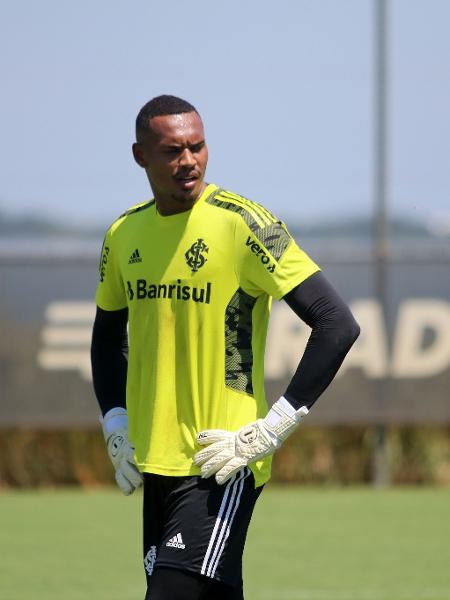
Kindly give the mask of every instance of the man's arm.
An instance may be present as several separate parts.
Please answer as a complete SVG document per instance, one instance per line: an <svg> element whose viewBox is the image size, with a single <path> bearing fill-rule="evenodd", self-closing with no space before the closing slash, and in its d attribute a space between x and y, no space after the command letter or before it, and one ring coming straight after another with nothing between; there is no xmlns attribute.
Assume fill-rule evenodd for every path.
<svg viewBox="0 0 450 600"><path fill-rule="evenodd" d="M350 311L331 285L320 272L316 272L287 294L284 299L299 317L312 327L312 331L298 368L285 393L272 407L264 419L259 419L234 432L219 430L209 430L198 433L197 442L207 447L196 454L194 458L196 464L201 467L202 477L208 477L214 474L218 483L222 484L243 467L274 453L299 424L302 418L308 414L310 408L333 379L347 353L359 334L359 328Z"/></svg>
<svg viewBox="0 0 450 600"><path fill-rule="evenodd" d="M127 332L128 312L127 308L115 311L106 311L97 307L92 336L91 355L92 370L94 390L103 416L113 408L119 407L126 408L126 386L127 374L128 340Z"/></svg>
<svg viewBox="0 0 450 600"><path fill-rule="evenodd" d="M298 367L286 391L283 395L295 409L305 406L309 409L332 381L348 352L360 333L360 328L348 307L322 273L317 272L291 291L283 298L294 312L307 324L312 328L308 342Z"/></svg>
<svg viewBox="0 0 450 600"><path fill-rule="evenodd" d="M127 334L128 308L115 311L105 311L97 307L93 330L91 350L91 358L94 388L102 414L101 422L109 456L114 467L117 484L125 495L131 494L142 482L142 476L136 466L134 459L134 449L130 444L128 438L128 419L126 409L126 391L128 340Z"/></svg>

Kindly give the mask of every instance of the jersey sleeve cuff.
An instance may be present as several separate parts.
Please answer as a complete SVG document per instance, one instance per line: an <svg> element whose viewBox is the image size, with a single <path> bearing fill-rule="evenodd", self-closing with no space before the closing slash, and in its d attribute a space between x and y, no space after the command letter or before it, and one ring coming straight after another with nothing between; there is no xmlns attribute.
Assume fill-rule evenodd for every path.
<svg viewBox="0 0 450 600"><path fill-rule="evenodd" d="M101 309L105 311L115 311L122 310L128 306L127 303L120 303L116 304L104 302L103 300L96 297L95 302L96 300L96 305Z"/></svg>
<svg viewBox="0 0 450 600"><path fill-rule="evenodd" d="M306 271L304 270L295 278L290 279L286 284L280 287L277 294L272 296L278 301L281 300L283 297L304 281L313 275L321 270L316 264L310 266L312 267Z"/></svg>

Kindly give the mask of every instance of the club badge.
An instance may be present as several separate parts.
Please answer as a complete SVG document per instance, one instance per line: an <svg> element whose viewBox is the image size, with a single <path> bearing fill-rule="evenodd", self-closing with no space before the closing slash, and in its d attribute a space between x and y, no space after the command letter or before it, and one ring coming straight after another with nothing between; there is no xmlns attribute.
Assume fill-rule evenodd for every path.
<svg viewBox="0 0 450 600"><path fill-rule="evenodd" d="M197 272L206 263L207 259L205 255L210 251L203 239L199 238L192 245L185 253L186 263L191 269L193 273Z"/></svg>

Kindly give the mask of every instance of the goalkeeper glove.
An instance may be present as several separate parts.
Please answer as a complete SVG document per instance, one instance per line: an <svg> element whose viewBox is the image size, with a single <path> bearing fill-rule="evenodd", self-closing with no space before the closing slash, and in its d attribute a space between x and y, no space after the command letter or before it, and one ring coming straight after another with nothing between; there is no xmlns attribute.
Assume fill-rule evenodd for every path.
<svg viewBox="0 0 450 600"><path fill-rule="evenodd" d="M115 478L118 485L122 492L126 495L130 495L142 484L143 478L135 463L134 456L134 449L130 444L128 438L128 419L126 409L118 407L108 411L103 418L100 418L107 447L108 453L115 470Z"/></svg>
<svg viewBox="0 0 450 600"><path fill-rule="evenodd" d="M195 464L201 467L202 478L207 478L214 474L218 484L223 484L242 468L275 452L298 425L303 417L309 412L306 405L297 410L282 396L272 407L264 419L259 419L242 427L236 432L221 430L207 430L200 432L197 436L197 444L207 447L197 453L194 457Z"/></svg>

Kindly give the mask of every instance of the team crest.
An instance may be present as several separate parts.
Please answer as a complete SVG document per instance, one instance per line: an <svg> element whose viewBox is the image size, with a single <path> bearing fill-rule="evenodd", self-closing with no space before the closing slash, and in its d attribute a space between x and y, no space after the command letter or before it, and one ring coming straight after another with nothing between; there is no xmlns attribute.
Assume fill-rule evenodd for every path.
<svg viewBox="0 0 450 600"><path fill-rule="evenodd" d="M206 263L207 259L205 255L210 251L203 239L199 238L196 242L194 242L190 248L186 251L185 256L187 264L191 269L194 274L196 272Z"/></svg>
<svg viewBox="0 0 450 600"><path fill-rule="evenodd" d="M151 576L153 572L156 560L156 546L152 545L146 555L144 559L144 566L146 571L149 576Z"/></svg>

